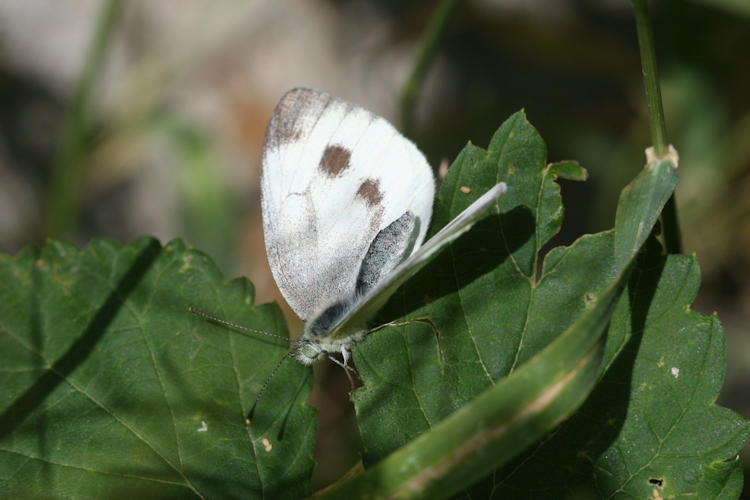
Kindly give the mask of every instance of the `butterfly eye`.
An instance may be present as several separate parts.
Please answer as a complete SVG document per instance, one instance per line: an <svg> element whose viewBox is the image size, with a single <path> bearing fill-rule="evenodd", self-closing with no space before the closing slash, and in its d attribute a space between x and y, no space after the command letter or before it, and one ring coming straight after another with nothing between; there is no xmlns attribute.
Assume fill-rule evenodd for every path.
<svg viewBox="0 0 750 500"><path fill-rule="evenodd" d="M292 358L304 364L308 365L326 355L318 345L303 337L295 342L289 354Z"/></svg>

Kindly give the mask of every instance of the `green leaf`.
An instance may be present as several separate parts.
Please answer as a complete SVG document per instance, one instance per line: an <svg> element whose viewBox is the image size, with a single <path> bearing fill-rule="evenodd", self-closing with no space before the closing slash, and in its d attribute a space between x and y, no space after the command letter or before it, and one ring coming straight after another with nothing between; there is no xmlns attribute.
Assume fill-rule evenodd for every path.
<svg viewBox="0 0 750 500"><path fill-rule="evenodd" d="M677 183L676 169L669 159L649 162L646 166L630 184L624 188L621 194L615 224L618 229L615 241L615 266L618 271L628 266L632 258L639 250L650 234L665 202L663 199L664 187L670 185L672 190Z"/></svg>
<svg viewBox="0 0 750 500"><path fill-rule="evenodd" d="M311 387L310 369L293 362L285 362L269 388L275 396L265 398L252 427L244 421L259 389L289 347L279 340L250 338L211 324L187 312L190 305L258 329L285 335L286 326L276 305L253 306L253 288L245 279L225 283L209 258L174 241L163 248L154 240L145 238L125 247L109 240L96 240L80 251L67 244L52 242L40 249L31 247L14 257L0 256L0 336L4 395L0 417L0 491L3 497L50 497L97 498L138 494L150 497L298 497L309 493L316 422L315 411L304 404Z"/></svg>
<svg viewBox="0 0 750 500"><path fill-rule="evenodd" d="M660 246L652 242L647 252L642 255L611 321L605 357L606 371L594 392L577 414L558 429L545 441L496 473L490 486L494 494L502 498L561 498L573 492L580 498L737 498L742 488L742 473L736 454L750 435L750 423L732 412L715 404L725 371L724 336L717 318L691 311L689 307L699 287L699 269L694 257L675 255L663 257ZM489 487L471 489L471 494L479 497L487 495Z"/></svg>
<svg viewBox="0 0 750 500"><path fill-rule="evenodd" d="M560 178L569 179L567 180L585 181L588 177L588 172L575 161L563 161L561 162L554 162L549 164L547 168Z"/></svg>
<svg viewBox="0 0 750 500"><path fill-rule="evenodd" d="M545 166L545 149L541 139L520 113L510 118L493 137L488 152L468 145L456 161L444 183L436 212L437 228L472 201L466 194L482 192L499 180L508 182L508 193L498 200L497 215L484 221L408 284L386 311L402 319L429 317L436 332L423 324L412 324L373 335L357 349L357 365L369 390L358 390L355 400L365 451L365 463L374 463L426 431L433 430L381 462L358 481L346 485L335 498L354 492L375 491L375 495L405 494L403 489L418 488L411 495L449 494L504 463L577 408L590 391L598 369L597 340L607 324L626 279L628 265L649 232L677 181L670 163L648 167L621 195L616 232L584 237L570 247L551 250L538 276L539 250L558 229L563 215L555 174L559 169L571 177L584 177L569 164ZM490 443L476 443L475 436L491 433ZM491 388L459 411L471 398L494 384ZM629 222L636 217L645 222L634 225ZM469 451L465 443L477 444Z"/></svg>
<svg viewBox="0 0 750 500"><path fill-rule="evenodd" d="M555 168L547 168L545 144L520 111L507 120L496 132L487 151L469 144L455 160L442 186L430 231L440 228L497 181L506 181L509 191L498 199L497 209L404 286L379 316L384 320L428 317L437 328L438 336L429 324L419 323L383 330L369 336L355 351L355 361L368 389L356 391L355 402L365 451L364 464L372 464L424 432L521 365L568 328L586 307L585 294L598 295L611 283L611 236L605 243L586 239L576 248L552 250L545 271L537 278L538 251L559 230L563 212ZM381 425L392 421L399 422L398 426Z"/></svg>
<svg viewBox="0 0 750 500"><path fill-rule="evenodd" d="M513 375L505 378L425 433L377 464L360 477L322 495L327 498L445 498L487 474L535 441L580 405L591 389L599 371L603 343L599 341L622 289L623 281L621 277L569 328L537 356L521 366Z"/></svg>

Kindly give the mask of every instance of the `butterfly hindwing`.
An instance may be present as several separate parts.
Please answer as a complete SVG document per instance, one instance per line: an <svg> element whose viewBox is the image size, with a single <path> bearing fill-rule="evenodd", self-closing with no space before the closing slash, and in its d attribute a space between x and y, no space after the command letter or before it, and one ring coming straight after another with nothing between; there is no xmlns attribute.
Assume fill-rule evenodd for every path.
<svg viewBox="0 0 750 500"><path fill-rule="evenodd" d="M434 178L428 163L416 146L400 134L385 120L363 109L319 91L299 88L288 92L277 105L267 129L263 150L261 182L264 236L269 263L278 286L288 303L301 319L308 320L332 304L354 297L360 267L376 235L406 213L412 213L420 224L412 248L418 248L424 238L430 218L434 194Z"/></svg>
<svg viewBox="0 0 750 500"><path fill-rule="evenodd" d="M381 281L399 264L411 255L415 247L416 241L420 231L420 221L413 213L407 212L379 232L373 240L363 260L358 274L355 291L356 297L363 296Z"/></svg>

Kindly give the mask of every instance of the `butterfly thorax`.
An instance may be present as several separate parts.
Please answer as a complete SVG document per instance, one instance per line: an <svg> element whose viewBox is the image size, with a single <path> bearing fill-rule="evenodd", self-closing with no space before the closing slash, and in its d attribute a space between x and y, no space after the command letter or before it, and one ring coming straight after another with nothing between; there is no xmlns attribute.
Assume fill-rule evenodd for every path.
<svg viewBox="0 0 750 500"><path fill-rule="evenodd" d="M348 336L335 339L326 338L320 339L311 339L304 335L294 343L289 353L290 356L302 364L309 365L330 353L338 353L342 351L342 348L347 348L353 344L363 339L367 332L363 328Z"/></svg>
<svg viewBox="0 0 750 500"><path fill-rule="evenodd" d="M343 347L349 346L361 340L366 334L366 328L347 328L345 332L337 328L353 307L354 300L339 301L328 307L306 323L303 336L295 342L290 352L290 356L304 364L310 364L329 353L339 353Z"/></svg>

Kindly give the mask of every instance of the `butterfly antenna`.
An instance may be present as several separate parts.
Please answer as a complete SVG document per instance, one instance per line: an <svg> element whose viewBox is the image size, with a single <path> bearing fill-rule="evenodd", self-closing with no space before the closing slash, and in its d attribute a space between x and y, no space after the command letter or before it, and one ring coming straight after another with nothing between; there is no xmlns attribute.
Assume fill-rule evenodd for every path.
<svg viewBox="0 0 750 500"><path fill-rule="evenodd" d="M266 390L271 380L275 375L279 369L284 360L289 356L289 352L281 358L265 381L257 395L253 404L246 418L246 423L249 424L252 422L253 416L258 403Z"/></svg>
<svg viewBox="0 0 750 500"><path fill-rule="evenodd" d="M261 330L248 327L222 319L191 306L187 309L192 313L207 320L233 328L245 331L251 332L268 336L281 339L288 343L289 338Z"/></svg>

